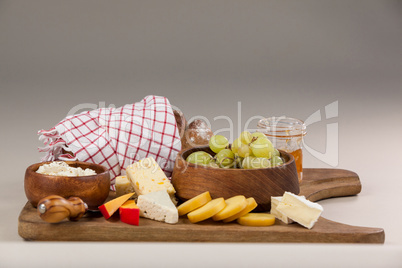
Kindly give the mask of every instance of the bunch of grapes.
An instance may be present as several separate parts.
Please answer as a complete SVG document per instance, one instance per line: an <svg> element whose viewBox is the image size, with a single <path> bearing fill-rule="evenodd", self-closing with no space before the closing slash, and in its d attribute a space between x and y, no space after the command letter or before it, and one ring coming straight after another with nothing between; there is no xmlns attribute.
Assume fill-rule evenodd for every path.
<svg viewBox="0 0 402 268"><path fill-rule="evenodd" d="M215 157L204 151L200 151L194 152L187 157L186 161L200 165L219 168L240 168L247 169L266 168L278 166L283 164L283 160L280 155L279 151L273 146L271 142L264 134L259 132L251 133L247 131L243 131L239 137L230 145L226 137L219 135L212 136L209 142L209 148L215 153Z"/></svg>

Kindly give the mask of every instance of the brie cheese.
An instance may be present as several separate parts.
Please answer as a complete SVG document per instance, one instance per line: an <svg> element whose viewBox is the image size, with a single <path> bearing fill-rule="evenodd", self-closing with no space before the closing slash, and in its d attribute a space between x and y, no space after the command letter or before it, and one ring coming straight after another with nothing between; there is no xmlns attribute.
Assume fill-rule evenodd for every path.
<svg viewBox="0 0 402 268"><path fill-rule="evenodd" d="M317 203L312 202L308 200L303 196L298 196L294 194L286 191L282 198L282 201L278 204L276 208L279 212L288 217L294 221L309 229L311 229L317 221L323 211L323 207Z"/></svg>
<svg viewBox="0 0 402 268"><path fill-rule="evenodd" d="M290 219L285 215L277 210L278 203L279 204L282 200L282 196L274 197L272 195L271 200L271 207L270 214L274 215L277 218L286 224L289 224L293 222L291 219Z"/></svg>

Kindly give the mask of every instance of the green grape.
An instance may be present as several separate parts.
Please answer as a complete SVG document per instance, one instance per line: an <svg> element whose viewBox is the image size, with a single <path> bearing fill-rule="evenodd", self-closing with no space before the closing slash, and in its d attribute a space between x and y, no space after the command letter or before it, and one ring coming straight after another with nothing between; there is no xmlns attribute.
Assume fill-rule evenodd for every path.
<svg viewBox="0 0 402 268"><path fill-rule="evenodd" d="M242 164L243 158L241 157L237 154L235 154L235 157L234 166L232 167L237 168L242 168Z"/></svg>
<svg viewBox="0 0 402 268"><path fill-rule="evenodd" d="M214 168L220 168L220 167L216 162L212 161L211 162L206 165L206 166Z"/></svg>
<svg viewBox="0 0 402 268"><path fill-rule="evenodd" d="M279 166L283 164L283 159L281 157L277 156L273 156L271 160L272 166Z"/></svg>
<svg viewBox="0 0 402 268"><path fill-rule="evenodd" d="M235 159L235 156L233 152L229 149L223 149L217 153L215 157L218 164L222 167L224 167L232 165Z"/></svg>
<svg viewBox="0 0 402 268"><path fill-rule="evenodd" d="M256 157L258 158L254 158L253 162L252 162L254 167L252 168L267 168L271 167L271 161L266 158Z"/></svg>
<svg viewBox="0 0 402 268"><path fill-rule="evenodd" d="M272 154L273 156L274 148L271 142L266 138L262 138L258 137L256 140L251 143L250 147L252 152L256 157L260 157L271 158Z"/></svg>
<svg viewBox="0 0 402 268"><path fill-rule="evenodd" d="M267 168L271 167L271 160L270 162L267 158L263 157L257 157L252 161L253 167L254 168Z"/></svg>
<svg viewBox="0 0 402 268"><path fill-rule="evenodd" d="M280 157L280 151L279 153L278 149L274 148L274 150L272 156L273 157L277 156Z"/></svg>
<svg viewBox="0 0 402 268"><path fill-rule="evenodd" d="M252 140L256 140L256 139L260 138L269 139L265 136L266 135L260 132L255 132L251 134Z"/></svg>
<svg viewBox="0 0 402 268"><path fill-rule="evenodd" d="M266 158L260 157L245 157L243 161L243 168L246 169L253 169L264 168L268 168L271 166L271 162Z"/></svg>
<svg viewBox="0 0 402 268"><path fill-rule="evenodd" d="M221 135L215 135L210 138L209 145L210 148L213 152L218 153L222 150L226 148L229 144L229 142L226 137L225 137Z"/></svg>
<svg viewBox="0 0 402 268"><path fill-rule="evenodd" d="M252 140L252 136L250 132L248 131L243 131L240 135L241 142L244 144L249 144Z"/></svg>
<svg viewBox="0 0 402 268"><path fill-rule="evenodd" d="M256 158L252 156L248 156L244 158L242 162L242 168L245 169L251 169L252 163L251 164L252 160L252 159Z"/></svg>
<svg viewBox="0 0 402 268"><path fill-rule="evenodd" d="M226 166L222 166L223 169L230 169L234 167L234 162L231 164Z"/></svg>
<svg viewBox="0 0 402 268"><path fill-rule="evenodd" d="M206 152L202 151L197 151L195 152L194 152L187 157L186 161L195 164L206 165L210 163L212 159L212 156Z"/></svg>
<svg viewBox="0 0 402 268"><path fill-rule="evenodd" d="M238 149L242 144L241 139L239 138L237 139L232 143L231 148L232 152L236 154L238 150Z"/></svg>
<svg viewBox="0 0 402 268"><path fill-rule="evenodd" d="M252 155L252 152L249 146L245 144L242 144L238 149L238 154L239 156L244 158L244 157Z"/></svg>

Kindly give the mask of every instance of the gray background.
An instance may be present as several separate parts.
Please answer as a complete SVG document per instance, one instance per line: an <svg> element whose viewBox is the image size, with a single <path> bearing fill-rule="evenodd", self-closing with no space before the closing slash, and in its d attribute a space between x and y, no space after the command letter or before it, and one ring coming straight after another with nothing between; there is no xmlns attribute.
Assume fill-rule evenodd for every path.
<svg viewBox="0 0 402 268"><path fill-rule="evenodd" d="M1 149L0 162L3 173L0 190L2 223L0 228L1 250L0 264L19 267L25 261L18 256L22 250L28 254L27 263L41 265L44 260L36 256L51 250L50 258L68 266L79 258L85 258L81 263L96 263L102 268L115 253L114 263L128 261L121 251L132 250L146 258L138 258L143 265L155 266L168 259L171 266L184 264L199 251L216 256L221 251L234 251L215 262L203 261L212 266L230 264L243 267L250 260L254 266L265 266L268 251L273 264L297 264L314 265L312 251L320 256L314 264L320 265L331 259L334 266L349 258L349 266L401 265L400 205L402 134L402 1L102 1L4 1L0 3L0 91ZM319 152L326 152L326 123L339 123L339 167L356 171L362 180L363 192L357 196L320 201L324 208L324 217L352 225L383 227L386 232L386 244L378 247L327 245L291 245L207 244L158 244L132 243L128 244L26 243L17 234L17 217L26 200L23 190L24 168L40 159L36 130L50 128L66 116L69 110L78 104L87 103L119 106L138 101L148 94L164 95L189 118L200 115L210 119L214 131L229 127L226 121L213 119L222 115L232 118L236 132L252 116L288 115L305 120L318 109L323 112L326 105L338 100L339 116L311 125L305 143ZM305 167L332 167L306 152ZM163 250L162 258L152 258L153 249ZM240 125L237 110L239 100L242 107ZM183 252L188 257L174 258L176 252ZM76 258L68 258L64 253L68 249ZM295 254L289 259L289 251Z"/></svg>

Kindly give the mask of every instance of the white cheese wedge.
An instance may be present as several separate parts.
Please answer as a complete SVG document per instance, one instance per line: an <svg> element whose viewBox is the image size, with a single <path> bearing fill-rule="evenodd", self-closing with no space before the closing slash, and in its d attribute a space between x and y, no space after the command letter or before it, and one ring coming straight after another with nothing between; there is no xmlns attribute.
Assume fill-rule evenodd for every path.
<svg viewBox="0 0 402 268"><path fill-rule="evenodd" d="M134 193L135 191L127 177L128 176L119 176L115 178L116 197L117 197L130 193Z"/></svg>
<svg viewBox="0 0 402 268"><path fill-rule="evenodd" d="M141 160L128 166L126 169L126 173L135 191L138 196L165 189L169 195L173 196L176 191L173 186L160 167L152 157L150 157Z"/></svg>
<svg viewBox="0 0 402 268"><path fill-rule="evenodd" d="M312 202L308 200L303 196L298 196L294 194L286 191L282 198L282 201L278 204L276 208L279 212L288 217L294 221L309 229L311 229L317 221L323 211L323 207L317 203Z"/></svg>
<svg viewBox="0 0 402 268"><path fill-rule="evenodd" d="M290 219L285 215L277 210L278 203L279 204L282 200L282 196L274 197L272 195L271 200L271 207L270 214L274 215L277 218L286 224L289 224L293 222L291 219Z"/></svg>
<svg viewBox="0 0 402 268"><path fill-rule="evenodd" d="M174 204L172 202L169 195L165 189L160 191L154 192L139 196L137 201L137 205L140 210L140 216L154 220L173 224L177 223L179 218L178 211Z"/></svg>

